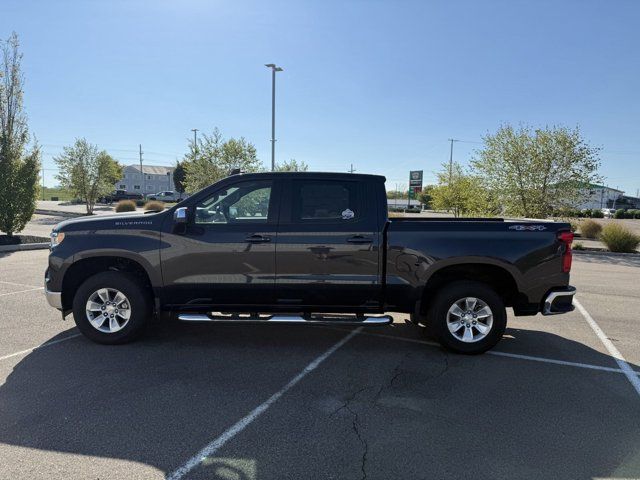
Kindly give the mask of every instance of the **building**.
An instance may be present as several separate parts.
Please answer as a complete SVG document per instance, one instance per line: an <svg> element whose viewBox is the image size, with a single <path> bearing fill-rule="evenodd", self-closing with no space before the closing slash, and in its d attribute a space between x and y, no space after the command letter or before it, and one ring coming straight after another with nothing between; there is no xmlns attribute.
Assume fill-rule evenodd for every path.
<svg viewBox="0 0 640 480"><path fill-rule="evenodd" d="M147 195L167 190L174 191L173 176L174 167L144 165L143 170L144 178L142 178L139 165L129 165L124 168L124 177L114 185L115 189L120 190L124 190L129 193L140 193Z"/></svg>
<svg viewBox="0 0 640 480"><path fill-rule="evenodd" d="M581 210L588 209L617 208L621 201L624 193L623 191L600 185L590 184L585 189L585 194L583 202L579 204L577 208Z"/></svg>
<svg viewBox="0 0 640 480"><path fill-rule="evenodd" d="M422 207L420 202L418 200L412 199L409 201L406 199L387 199L389 211L396 211L407 210L405 209L420 211Z"/></svg>

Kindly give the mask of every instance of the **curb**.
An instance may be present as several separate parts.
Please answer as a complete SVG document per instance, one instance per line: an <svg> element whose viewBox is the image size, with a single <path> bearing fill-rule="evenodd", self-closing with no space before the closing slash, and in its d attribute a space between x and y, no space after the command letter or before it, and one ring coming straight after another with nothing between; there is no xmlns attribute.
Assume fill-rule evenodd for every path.
<svg viewBox="0 0 640 480"><path fill-rule="evenodd" d="M72 212L64 211L51 210L41 209L35 209L34 214L58 216L75 217L87 216L85 214Z"/></svg>
<svg viewBox="0 0 640 480"><path fill-rule="evenodd" d="M639 252L633 253L627 253L613 252L601 250L591 250L587 249L583 250L578 250L572 249L572 253L580 255L585 254L601 255L608 256L640 256Z"/></svg>
<svg viewBox="0 0 640 480"><path fill-rule="evenodd" d="M49 249L51 243L32 243L28 244L4 245L0 246L0 253L8 252L21 251L34 250L45 249Z"/></svg>

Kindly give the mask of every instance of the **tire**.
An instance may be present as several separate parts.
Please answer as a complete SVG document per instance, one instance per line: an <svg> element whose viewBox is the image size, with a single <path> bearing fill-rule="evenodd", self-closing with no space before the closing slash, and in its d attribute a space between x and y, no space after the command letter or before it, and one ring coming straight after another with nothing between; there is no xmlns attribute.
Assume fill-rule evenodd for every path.
<svg viewBox="0 0 640 480"><path fill-rule="evenodd" d="M483 283L472 281L461 281L448 284L436 292L428 313L427 333L447 349L457 353L473 355L483 353L495 346L502 337L506 328L506 312L503 300L491 287ZM475 305L472 299L476 299Z"/></svg>
<svg viewBox="0 0 640 480"><path fill-rule="evenodd" d="M132 342L142 335L151 317L152 311L152 299L149 290L142 286L140 280L132 274L114 271L107 271L95 275L84 281L77 290L73 302L73 314L76 325L83 335L96 343L105 344L122 344ZM94 311L88 312L87 307L92 307ZM90 316L94 317L92 322Z"/></svg>

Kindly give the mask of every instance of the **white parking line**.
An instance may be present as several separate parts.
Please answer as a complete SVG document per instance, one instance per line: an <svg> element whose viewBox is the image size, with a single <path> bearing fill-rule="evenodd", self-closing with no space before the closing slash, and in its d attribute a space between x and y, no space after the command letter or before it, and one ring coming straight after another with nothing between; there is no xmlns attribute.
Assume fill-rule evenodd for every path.
<svg viewBox="0 0 640 480"><path fill-rule="evenodd" d="M13 292L11 292L0 294L0 296L4 296L22 293L39 290L43 290L45 288L43 287L35 287L30 289Z"/></svg>
<svg viewBox="0 0 640 480"><path fill-rule="evenodd" d="M484 353L490 355L499 356L531 361L567 366L603 371L614 373L625 373L621 369L577 362L573 362L543 357L532 356L491 350ZM387 338L407 342L435 346L440 346L437 342L386 334L364 331L361 335ZM342 330L332 327L323 327L338 330ZM634 372L634 374L640 376L640 372Z"/></svg>
<svg viewBox="0 0 640 480"><path fill-rule="evenodd" d="M56 344L57 344L82 335L79 333L73 334L66 337L48 342L41 345L24 350L0 357L0 361L2 361L16 356L25 355L37 350Z"/></svg>
<svg viewBox="0 0 640 480"><path fill-rule="evenodd" d="M620 368L640 396L640 379L637 374L627 362L620 352L606 335L589 313L574 296L574 303L580 312L587 321L595 333L618 364Z"/></svg>
<svg viewBox="0 0 640 480"><path fill-rule="evenodd" d="M35 288L37 288L36 286L25 284L12 282L4 281L0 281L0 284L5 284L19 286Z"/></svg>
<svg viewBox="0 0 640 480"><path fill-rule="evenodd" d="M280 390L274 394L214 440L207 445L180 467L166 477L169 480L179 480L203 462L207 457L212 455L231 439L241 432L272 405L307 375L317 368L320 364L352 338L359 333L362 327L360 327L347 335L310 363L298 374L292 379Z"/></svg>

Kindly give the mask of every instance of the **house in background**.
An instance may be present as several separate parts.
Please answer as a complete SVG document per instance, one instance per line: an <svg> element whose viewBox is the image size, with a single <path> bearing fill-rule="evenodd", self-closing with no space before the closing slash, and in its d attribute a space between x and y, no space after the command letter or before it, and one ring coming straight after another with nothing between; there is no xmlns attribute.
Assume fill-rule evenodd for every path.
<svg viewBox="0 0 640 480"><path fill-rule="evenodd" d="M141 174L139 165L129 165L124 168L124 177L113 186L117 190L124 190L128 193L140 193L146 195L153 194L162 191L174 191L173 175L174 167L143 165Z"/></svg>
<svg viewBox="0 0 640 480"><path fill-rule="evenodd" d="M585 189L585 197L582 203L579 204L577 208L581 210L588 209L617 208L622 198L624 193L623 191L600 185L590 184Z"/></svg>

